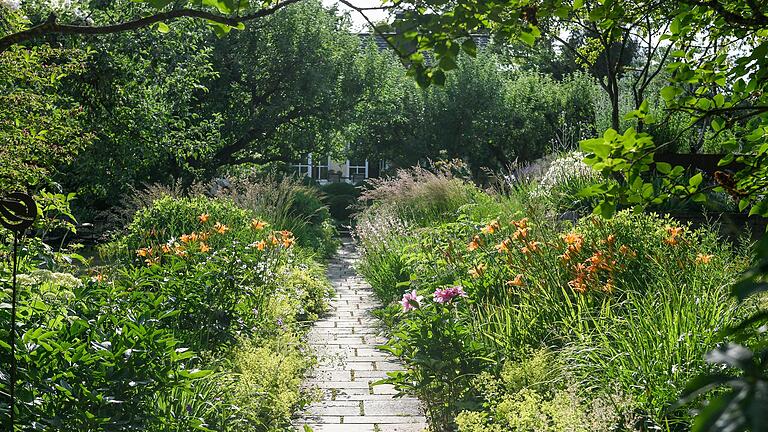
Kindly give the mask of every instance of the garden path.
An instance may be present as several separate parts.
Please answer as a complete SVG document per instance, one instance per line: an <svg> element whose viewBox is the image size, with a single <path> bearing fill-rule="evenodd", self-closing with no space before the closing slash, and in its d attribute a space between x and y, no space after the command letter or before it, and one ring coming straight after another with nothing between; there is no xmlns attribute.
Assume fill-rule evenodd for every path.
<svg viewBox="0 0 768 432"><path fill-rule="evenodd" d="M351 240L345 238L339 254L329 264L328 273L336 291L336 296L331 303L333 313L316 323L309 335L309 343L318 354L320 363L306 382L306 386L320 388L324 399L311 405L294 424L298 431L303 431L306 424L316 432L418 432L427 427L417 398L393 398L396 391L388 384L372 386L373 382L386 378L387 371L402 370L402 365L390 354L377 350L376 346L387 341L379 333L376 318L371 315L371 310L377 306L371 287L355 272L354 265L359 256Z"/></svg>

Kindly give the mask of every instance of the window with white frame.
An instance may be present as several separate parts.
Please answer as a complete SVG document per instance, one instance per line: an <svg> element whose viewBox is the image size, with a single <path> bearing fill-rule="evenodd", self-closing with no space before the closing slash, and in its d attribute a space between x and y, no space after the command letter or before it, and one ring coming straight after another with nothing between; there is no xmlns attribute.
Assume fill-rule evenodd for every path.
<svg viewBox="0 0 768 432"><path fill-rule="evenodd" d="M330 159L328 156L315 157L310 153L307 157L298 162L291 165L292 170L301 176L306 176L318 180L323 180L328 179L328 174Z"/></svg>
<svg viewBox="0 0 768 432"><path fill-rule="evenodd" d="M351 180L360 179L368 179L368 160L362 161L348 161L348 175Z"/></svg>

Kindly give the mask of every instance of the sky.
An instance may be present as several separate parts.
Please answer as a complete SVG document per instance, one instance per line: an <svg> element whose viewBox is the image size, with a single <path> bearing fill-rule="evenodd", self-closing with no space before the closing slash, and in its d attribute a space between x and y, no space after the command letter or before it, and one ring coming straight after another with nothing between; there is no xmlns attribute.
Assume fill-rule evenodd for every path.
<svg viewBox="0 0 768 432"><path fill-rule="evenodd" d="M339 9L343 11L351 11L350 15L353 23L354 30L360 30L366 28L367 24L364 18L357 12L352 10L345 5L339 4ZM379 6L382 4L381 0L350 0L348 1L358 7L374 7ZM363 12L374 22L387 18L388 15L386 11L372 10ZM332 6L338 3L336 0L323 0L323 3L327 6Z"/></svg>

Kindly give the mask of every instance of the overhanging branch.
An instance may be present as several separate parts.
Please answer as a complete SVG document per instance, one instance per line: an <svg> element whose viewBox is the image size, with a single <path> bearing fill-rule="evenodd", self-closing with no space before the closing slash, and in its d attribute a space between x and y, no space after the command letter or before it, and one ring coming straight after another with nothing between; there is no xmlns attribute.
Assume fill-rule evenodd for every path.
<svg viewBox="0 0 768 432"><path fill-rule="evenodd" d="M201 10L185 8L168 11L121 23L102 26L86 26L62 24L58 23L56 15L52 13L46 21L25 30L5 36L0 39L0 54L14 45L49 34L69 34L92 35L111 34L143 28L162 22L172 21L182 18L189 18L202 19L234 27L244 22L258 19L270 15L292 3L296 3L302 0L284 0L269 7L261 9L248 15L236 17L228 17Z"/></svg>

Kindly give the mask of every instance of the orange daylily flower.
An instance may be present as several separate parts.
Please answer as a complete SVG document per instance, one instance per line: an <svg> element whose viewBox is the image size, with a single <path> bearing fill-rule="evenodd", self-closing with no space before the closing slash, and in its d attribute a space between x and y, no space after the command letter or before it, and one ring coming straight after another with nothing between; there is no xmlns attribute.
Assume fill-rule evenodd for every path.
<svg viewBox="0 0 768 432"><path fill-rule="evenodd" d="M286 248L290 248L294 244L295 240L294 238L290 237L284 237L282 241L284 247Z"/></svg>
<svg viewBox="0 0 768 432"><path fill-rule="evenodd" d="M714 256L715 255L708 255L700 253L698 253L695 262L698 264L709 264Z"/></svg>
<svg viewBox="0 0 768 432"><path fill-rule="evenodd" d="M214 228L219 234L223 234L226 233L229 229L229 227L219 222L216 222L215 226L214 224Z"/></svg>
<svg viewBox="0 0 768 432"><path fill-rule="evenodd" d="M494 247L497 249L498 253L502 253L510 251L509 247L510 239L506 239Z"/></svg>
<svg viewBox="0 0 768 432"><path fill-rule="evenodd" d="M198 234L196 232L192 232L189 236L189 240L192 242L194 242L198 240Z"/></svg>
<svg viewBox="0 0 768 432"><path fill-rule="evenodd" d="M202 232L198 234L198 237L200 241L206 241L209 239L210 235L210 233L206 232Z"/></svg>
<svg viewBox="0 0 768 432"><path fill-rule="evenodd" d="M181 242L185 243L189 243L191 240L190 235L186 234L182 234L180 238Z"/></svg>
<svg viewBox="0 0 768 432"><path fill-rule="evenodd" d="M494 220L483 228L482 231L485 234L493 234L501 228L500 224L499 224L498 220Z"/></svg>
<svg viewBox="0 0 768 432"><path fill-rule="evenodd" d="M487 267L486 265L481 263L482 264L478 264L469 270L468 272L471 277L476 278L482 277Z"/></svg>
<svg viewBox="0 0 768 432"><path fill-rule="evenodd" d="M274 246L277 246L279 243L278 239L273 235L269 237L269 239L270 243Z"/></svg>
<svg viewBox="0 0 768 432"><path fill-rule="evenodd" d="M675 237L679 235L683 232L683 229L679 227L668 227L667 230L667 232L670 236Z"/></svg>
<svg viewBox="0 0 768 432"><path fill-rule="evenodd" d="M480 237L476 235L475 235L472 240L467 246L467 250L472 251L476 250L477 249L482 245L482 241Z"/></svg>
<svg viewBox="0 0 768 432"><path fill-rule="evenodd" d="M568 285L575 291L579 293L584 293L586 292L588 287L587 287L586 283L584 283L582 278L577 278L568 282Z"/></svg>
<svg viewBox="0 0 768 432"><path fill-rule="evenodd" d="M183 257L187 256L187 252L185 248L183 246L177 245L174 250L175 255L180 256L178 257Z"/></svg>
<svg viewBox="0 0 768 432"><path fill-rule="evenodd" d="M137 256L142 257L146 257L151 254L151 249L149 248L141 248L136 251Z"/></svg>
<svg viewBox="0 0 768 432"><path fill-rule="evenodd" d="M612 245L615 244L616 240L616 239L615 235L611 234L606 238L606 242L608 245Z"/></svg>
<svg viewBox="0 0 768 432"><path fill-rule="evenodd" d="M528 236L528 229L526 228L521 228L523 227L519 228L513 233L512 237L516 240L522 239L526 239Z"/></svg>
<svg viewBox="0 0 768 432"><path fill-rule="evenodd" d="M579 245L583 243L583 236L580 234L572 232L570 232L566 234L561 236L564 242L568 245L575 245L579 244Z"/></svg>
<svg viewBox="0 0 768 432"><path fill-rule="evenodd" d="M602 289L603 289L604 292L609 294L614 292L615 288L615 287L612 280L608 280L604 285Z"/></svg>
<svg viewBox="0 0 768 432"><path fill-rule="evenodd" d="M256 243L256 245L257 249L260 251L264 251L267 245L267 243L263 240L262 240Z"/></svg>
<svg viewBox="0 0 768 432"><path fill-rule="evenodd" d="M158 264L160 261L161 256L156 256L158 257L153 257L155 258L150 257L145 260L145 262L148 267L154 265Z"/></svg>
<svg viewBox="0 0 768 432"><path fill-rule="evenodd" d="M678 244L679 242L678 236L683 232L683 229L679 227L668 227L667 230L669 237L663 240L665 244L674 246Z"/></svg>
<svg viewBox="0 0 768 432"><path fill-rule="evenodd" d="M507 285L511 286L520 287L524 285L524 283L523 279L524 275L523 274L519 274L512 280L507 281Z"/></svg>
<svg viewBox="0 0 768 432"><path fill-rule="evenodd" d="M261 220L257 219L253 219L251 222L251 227L256 230L260 230L264 229L267 225L267 223Z"/></svg>
<svg viewBox="0 0 768 432"><path fill-rule="evenodd" d="M511 224L515 226L516 228L521 229L525 229L527 228L528 218L526 217L527 218L523 218L518 221L511 221Z"/></svg>
<svg viewBox="0 0 768 432"><path fill-rule="evenodd" d="M539 250L540 248L541 243L539 242L528 242L525 247L521 248L521 252L524 254L528 255Z"/></svg>
<svg viewBox="0 0 768 432"><path fill-rule="evenodd" d="M211 216L207 213L204 213L198 216L198 220L202 223L207 223L210 217Z"/></svg>
<svg viewBox="0 0 768 432"><path fill-rule="evenodd" d="M171 247L167 244L163 244L161 247L162 252L166 254L172 253L171 252Z"/></svg>
<svg viewBox="0 0 768 432"><path fill-rule="evenodd" d="M205 253L209 252L211 249L206 243L202 243L202 241L199 246L200 252Z"/></svg>

